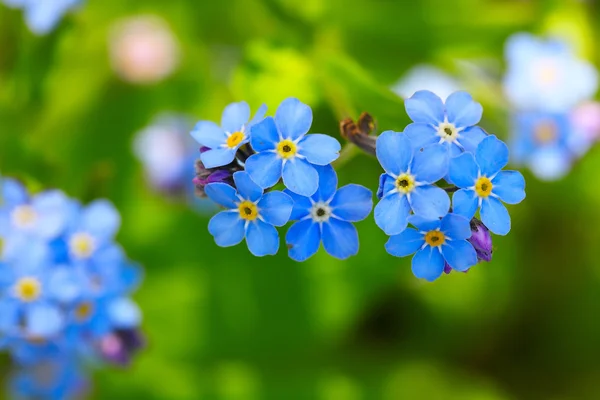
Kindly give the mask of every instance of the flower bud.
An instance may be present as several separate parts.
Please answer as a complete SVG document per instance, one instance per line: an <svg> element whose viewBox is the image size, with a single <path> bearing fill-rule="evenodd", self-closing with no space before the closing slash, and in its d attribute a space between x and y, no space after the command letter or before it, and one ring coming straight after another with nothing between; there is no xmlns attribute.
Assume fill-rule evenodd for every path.
<svg viewBox="0 0 600 400"><path fill-rule="evenodd" d="M492 248L492 237L490 232L488 228L477 218L473 218L470 223L472 235L468 240L473 246L477 252L478 261L483 261L487 262L491 261L493 249Z"/></svg>
<svg viewBox="0 0 600 400"><path fill-rule="evenodd" d="M210 183L215 183L220 182L229 184L233 184L232 176L234 171L229 169L228 167L222 167L211 169L207 169L200 160L197 160L195 164L195 169L196 175L192 181L195 186L195 192L198 197L206 197L204 187Z"/></svg>
<svg viewBox="0 0 600 400"><path fill-rule="evenodd" d="M103 358L112 363L123 366L128 365L134 354L140 349L145 346L145 339L139 330L135 329L124 329L122 330L117 330L107 335L100 339L99 348Z"/></svg>
<svg viewBox="0 0 600 400"><path fill-rule="evenodd" d="M371 136L371 134L375 129L375 123L373 117L364 111L360 116L357 122L355 122L350 118L340 121L340 132L342 137L353 143L365 152L374 156L376 155L376 144L377 136Z"/></svg>

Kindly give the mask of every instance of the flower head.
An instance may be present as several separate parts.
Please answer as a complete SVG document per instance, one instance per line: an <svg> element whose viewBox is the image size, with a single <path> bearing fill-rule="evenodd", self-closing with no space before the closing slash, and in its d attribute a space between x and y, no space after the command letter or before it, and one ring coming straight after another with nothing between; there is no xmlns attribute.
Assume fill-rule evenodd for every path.
<svg viewBox="0 0 600 400"><path fill-rule="evenodd" d="M478 146L475 154L465 153L451 160L449 176L455 185L462 189L453 194L453 207L454 213L464 216L470 220L480 207L481 220L494 234L505 235L510 231L510 215L501 200L509 204L518 204L525 198L525 180L519 171L501 171L508 162L508 148L504 143L492 135L483 140Z"/></svg>
<svg viewBox="0 0 600 400"><path fill-rule="evenodd" d="M490 232L488 228L477 218L473 218L470 223L471 231L471 236L468 240L473 246L476 249L478 261L483 261L487 262L491 261L492 257L493 248L492 243L492 237Z"/></svg>
<svg viewBox="0 0 600 400"><path fill-rule="evenodd" d="M254 181L263 188L268 188L274 185L282 178L286 187L293 192L305 196L311 196L317 191L319 177L314 165L326 165L338 158L341 147L339 142L335 138L322 134L314 134L306 135L312 125L312 109L295 98L288 98L281 103L276 112L275 118L268 117L252 127L251 146L257 154L252 155L246 162L246 169Z"/></svg>
<svg viewBox="0 0 600 400"><path fill-rule="evenodd" d="M304 261L316 253L321 242L328 253L336 258L345 259L357 253L359 248L358 235L355 227L350 223L365 219L372 210L372 192L362 186L353 184L347 185L337 190L337 177L334 168L328 165L316 167L319 175L319 187L316 193L309 197L300 196L290 191L286 192L294 199L294 207L292 212L291 219L298 220L288 231L286 237L290 257L297 261Z"/></svg>
<svg viewBox="0 0 600 400"><path fill-rule="evenodd" d="M208 228L218 246L227 247L239 244L245 237L250 252L256 256L272 255L277 253L279 246L279 236L274 226L282 226L289 220L293 205L293 201L286 193L275 191L264 194L262 189L252 180L247 172L239 171L233 175L236 189L224 183L211 183L204 188L209 198L227 209L217 214L210 220Z"/></svg>
<svg viewBox="0 0 600 400"><path fill-rule="evenodd" d="M477 263L477 255L475 249L467 240L471 235L469 220L459 215L450 213L442 219L428 220L416 215L411 216L408 221L418 229L408 228L398 235L392 236L386 244L386 249L392 256L403 257L416 253L412 260L412 270L415 276L430 281L434 281L444 272L444 268L447 263L452 269L459 271L465 271Z"/></svg>
<svg viewBox="0 0 600 400"><path fill-rule="evenodd" d="M482 129L475 125L480 121L483 110L481 104L475 102L469 94L461 91L452 93L444 103L437 95L428 91L418 91L410 98L405 101L405 107L409 116L414 122L406 127L404 132L411 140L414 147L418 148L437 143L443 144L454 157L464 151L472 152L480 141L487 135Z"/></svg>
<svg viewBox="0 0 600 400"><path fill-rule="evenodd" d="M209 149L201 153L201 159L205 167L210 169L226 165L233 162L240 147L250 141L250 128L264 117L266 110L266 106L262 106L257 112L253 119L250 121L250 106L245 102L239 102L228 105L223 112L221 122L221 127L214 123L209 121L201 121L197 123L191 134L194 139L203 146Z"/></svg>
<svg viewBox="0 0 600 400"><path fill-rule="evenodd" d="M412 211L416 214L429 219L439 218L447 214L451 202L446 192L433 184L446 175L448 171L449 154L443 146L438 144L430 145L420 149L413 149L411 142L405 134L391 131L386 131L380 135L377 141L377 157L385 172L380 179L380 190L381 200L375 208L375 220L378 226L388 235L397 235L407 227L407 219Z"/></svg>

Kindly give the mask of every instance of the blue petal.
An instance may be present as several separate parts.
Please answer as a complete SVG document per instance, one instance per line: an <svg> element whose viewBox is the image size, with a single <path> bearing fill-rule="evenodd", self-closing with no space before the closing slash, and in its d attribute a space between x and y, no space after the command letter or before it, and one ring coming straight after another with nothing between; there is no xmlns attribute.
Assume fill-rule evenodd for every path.
<svg viewBox="0 0 600 400"><path fill-rule="evenodd" d="M381 199L384 195L386 193L394 189L393 178L386 173L383 173L380 175L378 187L376 195L378 199Z"/></svg>
<svg viewBox="0 0 600 400"><path fill-rule="evenodd" d="M431 91L417 91L411 98L405 100L405 105L406 111L412 121L425 124L438 125L444 121L444 105L441 99Z"/></svg>
<svg viewBox="0 0 600 400"><path fill-rule="evenodd" d="M55 335L59 333L63 327L64 321L63 315L57 307L47 304L38 304L32 305L25 311L25 323L28 335L35 337L47 338Z"/></svg>
<svg viewBox="0 0 600 400"><path fill-rule="evenodd" d="M0 333L8 333L19 328L19 303L15 301L8 301L5 297L0 303Z"/></svg>
<svg viewBox="0 0 600 400"><path fill-rule="evenodd" d="M445 102L446 112L448 116L448 122L453 123L458 128L466 127L475 125L481 120L483 109L480 103L474 101L471 95L463 91L459 91L450 95Z"/></svg>
<svg viewBox="0 0 600 400"><path fill-rule="evenodd" d="M410 193L410 198L409 202L414 213L428 219L434 219L442 217L446 215L450 207L450 200L448 194L442 189L436 186L429 185L417 187Z"/></svg>
<svg viewBox="0 0 600 400"><path fill-rule="evenodd" d="M475 250L469 242L465 240L454 240L452 241L446 241L442 248L443 255L447 263L454 269L458 271L464 271L477 264L477 255Z"/></svg>
<svg viewBox="0 0 600 400"><path fill-rule="evenodd" d="M259 214L267 223L276 226L283 226L289 221L294 202L290 196L280 191L274 191L265 194L262 199L258 202Z"/></svg>
<svg viewBox="0 0 600 400"><path fill-rule="evenodd" d="M325 166L314 166L314 167L318 174L318 179L319 183L317 191L312 195L312 199L317 202L320 201L329 202L332 198L336 192L338 180L337 179L337 175L334 169L330 164Z"/></svg>
<svg viewBox="0 0 600 400"><path fill-rule="evenodd" d="M478 146L476 153L476 160L480 168L482 175L489 177L491 177L500 171L508 163L509 155L509 151L507 146L493 135L490 135L485 138Z"/></svg>
<svg viewBox="0 0 600 400"><path fill-rule="evenodd" d="M430 183L434 183L443 178L448 173L449 163L449 157L447 149L443 146L438 144L434 144L415 151L413 160L411 164L411 172L415 177L418 182Z"/></svg>
<svg viewBox="0 0 600 400"><path fill-rule="evenodd" d="M244 229L244 220L241 219L237 211L224 211L217 214L209 220L208 229L209 231L214 237L216 244L222 247L227 247L237 245L243 240L245 232Z"/></svg>
<svg viewBox="0 0 600 400"><path fill-rule="evenodd" d="M36 233L40 236L47 239L55 238L64 230L70 208L70 201L65 194L59 191L49 191L38 194L32 201L32 205L39 216L36 228Z"/></svg>
<svg viewBox="0 0 600 400"><path fill-rule="evenodd" d="M452 204L454 213L465 217L470 220L475 214L477 210L479 198L473 190L461 189L453 194Z"/></svg>
<svg viewBox="0 0 600 400"><path fill-rule="evenodd" d="M296 261L304 261L309 258L317 252L321 241L321 236L319 224L315 223L310 219L298 222L291 226L286 235L286 241L288 248L288 253L289 257Z"/></svg>
<svg viewBox="0 0 600 400"><path fill-rule="evenodd" d="M504 205L497 198L489 197L483 200L480 214L482 222L487 226L489 230L498 235L505 235L509 233L511 226L510 216Z"/></svg>
<svg viewBox="0 0 600 400"><path fill-rule="evenodd" d="M530 169L539 179L548 181L560 179L566 175L569 171L571 169L573 156L563 148L552 147L550 148L543 148L539 149L532 154L528 154L529 158L527 162Z"/></svg>
<svg viewBox="0 0 600 400"><path fill-rule="evenodd" d="M239 202L236 190L231 186L227 184L223 183L212 183L205 186L205 192L208 197L213 201L218 204L224 207L229 209L233 209L237 208L237 204L235 203Z"/></svg>
<svg viewBox="0 0 600 400"><path fill-rule="evenodd" d="M442 273L444 268L445 262L443 257L438 250L439 249L428 246L416 253L412 260L412 270L414 275L418 278L425 279L430 282L436 280Z"/></svg>
<svg viewBox="0 0 600 400"><path fill-rule="evenodd" d="M328 254L339 259L345 259L358 253L359 246L358 235L356 229L351 223L334 218L330 218L328 222L322 224L322 239L324 247Z"/></svg>
<svg viewBox="0 0 600 400"><path fill-rule="evenodd" d="M269 188L275 185L281 177L282 171L282 159L278 157L274 152L264 152L255 154L248 158L245 163L246 169L253 181L263 188Z"/></svg>
<svg viewBox="0 0 600 400"><path fill-rule="evenodd" d="M471 236L470 220L463 216L456 214L451 213L447 215L442 219L441 226L441 230L444 234L448 236L453 240L464 240L470 238Z"/></svg>
<svg viewBox="0 0 600 400"><path fill-rule="evenodd" d="M286 187L295 193L305 196L312 196L317 191L319 183L318 174L314 167L306 161L298 158L295 158L287 161L283 167L283 181Z"/></svg>
<svg viewBox="0 0 600 400"><path fill-rule="evenodd" d="M308 132L312 123L312 110L308 105L301 103L297 98L288 98L280 104L276 112L275 118L277 126L284 139L289 139L294 140L302 136Z"/></svg>
<svg viewBox="0 0 600 400"><path fill-rule="evenodd" d="M233 175L234 182L238 192L243 198L250 201L255 202L259 200L263 194L262 188L253 181L248 173L244 171L237 171Z"/></svg>
<svg viewBox="0 0 600 400"><path fill-rule="evenodd" d="M200 158L204 166L209 169L227 165L231 163L234 160L237 149L225 148L218 147L201 153Z"/></svg>
<svg viewBox="0 0 600 400"><path fill-rule="evenodd" d="M349 184L339 189L333 198L330 204L333 214L340 219L352 222L363 220L369 215L373 206L372 196L372 192L368 189L360 185L354 184Z"/></svg>
<svg viewBox="0 0 600 400"><path fill-rule="evenodd" d="M521 202L525 197L525 181L521 173L517 171L500 171L492 181L492 187L493 185L492 193L498 196L503 202L510 204L516 204Z"/></svg>
<svg viewBox="0 0 600 400"><path fill-rule="evenodd" d="M223 129L213 122L207 121L199 121L196 125L190 134L197 142L203 146L211 148L217 148L226 142L227 137Z"/></svg>
<svg viewBox="0 0 600 400"><path fill-rule="evenodd" d="M132 300L126 297L122 297L112 300L107 307L107 313L113 325L118 328L125 329L129 329L137 327L141 323L142 315L138 305Z"/></svg>
<svg viewBox="0 0 600 400"><path fill-rule="evenodd" d="M397 257L404 257L414 253L420 249L425 243L423 234L411 228L403 230L402 234L391 236L385 246L388 253Z"/></svg>
<svg viewBox="0 0 600 400"><path fill-rule="evenodd" d="M119 213L112 203L106 200L96 200L86 207L82 216L82 229L98 238L105 239L114 237L119 229L121 222L121 218Z"/></svg>
<svg viewBox="0 0 600 400"><path fill-rule="evenodd" d="M250 142L253 149L257 152L276 149L276 145L280 140L278 129L273 118L271 117L267 117L263 120L250 128Z"/></svg>
<svg viewBox="0 0 600 400"><path fill-rule="evenodd" d="M310 163L318 165L328 165L339 157L339 151L341 150L341 146L337 139L327 135L321 134L311 134L305 136L298 144L298 154L304 156Z"/></svg>
<svg viewBox="0 0 600 400"><path fill-rule="evenodd" d="M62 303L69 303L77 299L77 298L81 293L83 285L83 280L81 274L79 274L72 268L58 267L54 270L53 270L47 284L47 293L54 299Z"/></svg>
<svg viewBox="0 0 600 400"><path fill-rule="evenodd" d="M292 192L286 188L283 192L291 197L294 203L291 215L290 216L290 220L299 220L309 215L312 207L312 203L309 197L302 196Z"/></svg>
<svg viewBox="0 0 600 400"><path fill-rule="evenodd" d="M277 230L271 225L259 220L256 220L249 224L246 233L246 239L249 250L252 254L258 257L269 255L273 255L277 253L279 246L279 238Z"/></svg>
<svg viewBox="0 0 600 400"><path fill-rule="evenodd" d="M402 232L406 228L408 223L407 221L410 211L410 206L406 196L395 193L385 197L375 206L374 215L376 224L388 235L396 235Z"/></svg>
<svg viewBox="0 0 600 400"><path fill-rule="evenodd" d="M250 127L260 122L264 119L268 108L266 104L262 104L256 112L256 113L252 119L252 120L248 122L248 126Z"/></svg>
<svg viewBox="0 0 600 400"><path fill-rule="evenodd" d="M241 131L243 127L248 121L250 117L250 107L245 101L240 102L232 103L226 106L222 114L221 123L222 128L226 131L230 133Z"/></svg>
<svg viewBox="0 0 600 400"><path fill-rule="evenodd" d="M13 179L4 179L0 181L0 183L2 186L2 196L0 197L2 200L2 206L13 207L27 202L29 197L28 196L27 191L23 185L17 181Z"/></svg>
<svg viewBox="0 0 600 400"><path fill-rule="evenodd" d="M465 151L475 154L478 144L484 139L488 136L484 130L477 126L473 126L465 129L464 131L460 132L459 142L463 147Z"/></svg>
<svg viewBox="0 0 600 400"><path fill-rule="evenodd" d="M412 123L407 126L404 130L404 134L408 137L411 143L413 148L418 149L430 145L438 143L440 138L437 134L437 130L430 125L421 123Z"/></svg>
<svg viewBox="0 0 600 400"><path fill-rule="evenodd" d="M408 222L416 227L419 231L424 232L441 228L441 219L439 218L432 219L424 218L418 215L414 215L408 216Z"/></svg>
<svg viewBox="0 0 600 400"><path fill-rule="evenodd" d="M409 165L413 155L412 145L409 139L402 133L391 131L385 131L377 138L376 145L376 151L377 159L388 174L397 175L407 171Z"/></svg>
<svg viewBox="0 0 600 400"><path fill-rule="evenodd" d="M452 183L461 188L468 188L474 186L478 177L479 168L472 153L464 153L450 160L449 176Z"/></svg>

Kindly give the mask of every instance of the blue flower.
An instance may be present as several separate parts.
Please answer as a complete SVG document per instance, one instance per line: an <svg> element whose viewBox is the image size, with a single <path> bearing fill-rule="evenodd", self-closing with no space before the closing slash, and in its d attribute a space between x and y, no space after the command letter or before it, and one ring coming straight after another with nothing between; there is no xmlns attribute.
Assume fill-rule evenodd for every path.
<svg viewBox="0 0 600 400"><path fill-rule="evenodd" d="M416 253L412 260L412 271L416 277L432 281L438 278L443 273L446 262L453 269L459 271L465 271L477 263L477 254L472 245L467 240L471 235L469 219L453 213L447 215L442 219L430 220L414 215L409 218L410 223L418 229L408 228L398 235L390 237L385 247L390 254L400 258Z"/></svg>
<svg viewBox="0 0 600 400"><path fill-rule="evenodd" d="M286 240L289 250L289 256L296 261L304 261L316 253L322 240L325 250L331 255L340 259L345 259L357 253L359 248L358 235L356 229L351 222L363 220L368 216L372 208L372 192L362 186L353 184L347 185L337 190L337 177L332 165L316 167L319 175L319 189L310 198L287 192L294 199L294 206L291 219L300 221L291 226L286 235Z"/></svg>
<svg viewBox="0 0 600 400"><path fill-rule="evenodd" d="M526 33L518 33L507 40L506 47L507 70L504 80L504 87L507 97L516 108L527 111L538 110L557 112L568 111L582 101L592 98L598 89L598 73L592 64L577 57L567 43L556 39L545 40Z"/></svg>
<svg viewBox="0 0 600 400"><path fill-rule="evenodd" d="M338 158L341 147L337 140L327 135L319 134L306 135L312 125L312 109L295 98L288 98L281 103L276 112L275 118L269 117L252 127L251 146L257 153L246 160L246 169L254 181L263 188L268 188L276 184L282 176L286 187L293 192L303 196L312 196L318 189L318 174L314 165L326 165Z"/></svg>
<svg viewBox="0 0 600 400"><path fill-rule="evenodd" d="M436 182L446 175L448 171L449 156L445 147L438 144L430 145L418 150L413 148L411 142L405 134L391 131L386 131L378 137L376 145L377 158L384 169L386 173L381 176L379 193L383 196L375 208L375 220L378 226L388 235L395 235L401 233L407 226L407 219L411 211L425 218L432 219L439 218L447 214L450 204L449 197L444 190L431 184Z"/></svg>
<svg viewBox="0 0 600 400"><path fill-rule="evenodd" d="M514 115L513 120L510 145L513 158L516 163L527 165L538 178L545 180L554 180L562 177L570 170L573 160L586 151L590 145L590 141L572 121L569 113L529 112L522 112Z"/></svg>
<svg viewBox="0 0 600 400"><path fill-rule="evenodd" d="M59 22L62 17L71 9L83 1L81 0L3 0L3 2L9 6L23 9L25 13L25 19L27 24L32 32L39 35L43 35L49 33Z"/></svg>
<svg viewBox="0 0 600 400"><path fill-rule="evenodd" d="M288 222L293 206L293 201L287 194L277 191L270 192L263 195L263 190L252 180L247 172L239 171L234 174L234 180L237 191L233 187L223 183L213 183L206 186L205 191L209 198L227 209L214 216L210 221L208 226L209 232L214 236L216 244L222 247L227 247L237 245L245 238L250 252L256 256L275 255L279 248L279 236L274 226L282 226Z"/></svg>
<svg viewBox="0 0 600 400"><path fill-rule="evenodd" d="M470 153L465 153L451 160L449 174L454 184L460 188L453 196L453 212L463 216L470 220L475 214L478 208L481 208L481 220L494 234L505 235L510 231L511 220L507 210L500 200L510 204L517 204L525 198L525 182L521 173L516 171L500 171L508 162L509 154L507 146L493 135L483 140L479 145L474 156Z"/></svg>
<svg viewBox="0 0 600 400"><path fill-rule="evenodd" d="M241 146L249 142L250 138L250 130L251 126L259 121L263 118L266 111L266 106L261 106L252 120L250 120L250 106L245 102L231 103L224 109L221 120L221 128L213 122L207 121L202 121L198 122L192 131L191 136L200 144L210 149L210 150L202 152L200 157L205 167L210 169L230 164L235 159L236 153Z"/></svg>
<svg viewBox="0 0 600 400"><path fill-rule="evenodd" d="M480 121L483 109L481 105L473 100L470 94L461 91L451 94L444 103L438 96L429 91L418 91L410 98L405 101L406 112L414 122L406 127L404 132L411 140L414 147L418 148L437 143L444 144L454 157L464 151L473 152L480 141L486 137L486 133L476 125Z"/></svg>

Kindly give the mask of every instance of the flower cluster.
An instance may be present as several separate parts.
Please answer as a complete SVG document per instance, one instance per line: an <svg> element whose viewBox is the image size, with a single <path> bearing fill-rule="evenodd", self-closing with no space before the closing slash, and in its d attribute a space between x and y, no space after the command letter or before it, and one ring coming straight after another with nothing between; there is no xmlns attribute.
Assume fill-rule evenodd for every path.
<svg viewBox="0 0 600 400"><path fill-rule="evenodd" d="M198 175L194 181L198 188L199 184L207 196L226 209L212 218L209 224L209 230L218 245L224 247L236 245L245 238L250 252L257 256L276 255L280 244L277 229L292 220L298 220L289 230L286 236L290 258L302 261L315 254L322 241L326 252L342 260L358 252L358 234L351 223L366 218L372 209L372 194L368 189L357 185L348 185L337 190L337 176L330 164L338 158L341 146L337 140L324 134L308 134L312 123L312 109L295 98L290 98L283 101L273 117L264 117L266 110L263 106L251 121L250 109L246 102L233 103L225 108L220 125L207 121L200 121L191 134L202 146L200 158L202 168L198 168ZM286 186L286 191L270 190L281 181ZM200 182L200 174L204 174L204 180Z"/></svg>
<svg viewBox="0 0 600 400"><path fill-rule="evenodd" d="M589 147L600 132L600 126L596 123L590 128L589 120L600 121L600 111L597 106L587 103L594 95L598 88L598 73L591 64L577 57L569 45L565 42L555 39L544 40L528 34L516 34L507 41L506 50L507 70L504 80L505 93L513 109L511 147L515 161L528 166L534 174L541 179L550 180L561 178L570 170L571 166Z"/></svg>
<svg viewBox="0 0 600 400"><path fill-rule="evenodd" d="M40 35L44 35L50 32L60 21L63 16L71 9L77 6L83 0L1 0L8 6L23 9L25 19L28 26L33 33Z"/></svg>
<svg viewBox="0 0 600 400"><path fill-rule="evenodd" d="M142 339L138 331L141 318L140 310L129 296L141 280L140 270L127 259L122 249L113 239L120 226L120 216L110 202L100 199L85 207L58 191L48 191L30 196L22 185L15 180L3 179L2 184L0 214L0 238L3 244L0 262L0 346L6 350L21 369L12 380L15 395L28 398L65 398L84 388L85 374L82 364L90 358L115 363L127 363L135 350L142 345Z"/></svg>

